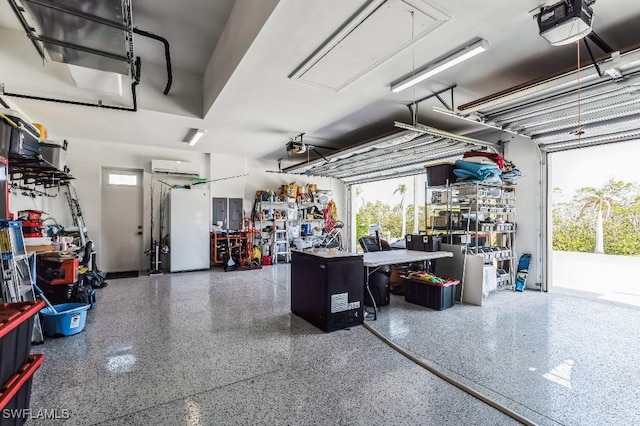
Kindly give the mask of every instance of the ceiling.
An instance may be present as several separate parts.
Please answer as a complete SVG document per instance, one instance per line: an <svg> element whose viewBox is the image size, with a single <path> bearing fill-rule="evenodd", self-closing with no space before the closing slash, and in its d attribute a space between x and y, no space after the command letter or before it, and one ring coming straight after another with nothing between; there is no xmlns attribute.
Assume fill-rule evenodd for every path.
<svg viewBox="0 0 640 426"><path fill-rule="evenodd" d="M370 1L360 0L333 1L313 0L213 1L203 0L169 1L133 0L134 25L166 37L172 45L175 88L167 98L154 93L154 78L145 79L145 63L163 65L163 54L156 42L136 37L136 51L143 59L143 75L139 97L140 111L133 113L73 106L20 99L12 99L30 118L47 124L52 135L72 140L98 139L110 142L133 143L273 160L286 156L285 143L303 131L307 143L343 148L394 130L394 120L412 122L407 104L455 84L454 107L520 84L576 67L576 46L553 47L540 37L531 11L540 6L541 0L494 0L490 2L427 0L389 0L382 5L386 12L362 26L347 43L341 44L306 78L289 77ZM640 44L640 36L636 30L640 12L636 0L597 1L594 5L594 29L612 48L621 50ZM391 93L390 83L480 37L489 43L488 51L400 93ZM49 72L50 64L42 68L33 46L15 54L4 37L0 37L0 54L12 55L14 73L0 76L0 82L32 93L42 89L34 77ZM418 122L461 134L480 129L477 125L432 112L432 107L443 105L433 97L419 104ZM0 26L23 32L5 2L0 2ZM204 128L208 132L194 148L182 142L189 128ZM65 95L67 82L60 76L59 85L47 90L49 95ZM410 9L425 12L423 16L417 14L412 38ZM181 97L197 106L183 109ZM201 92L195 95L186 88L190 85ZM328 84L315 84L320 78Z"/></svg>

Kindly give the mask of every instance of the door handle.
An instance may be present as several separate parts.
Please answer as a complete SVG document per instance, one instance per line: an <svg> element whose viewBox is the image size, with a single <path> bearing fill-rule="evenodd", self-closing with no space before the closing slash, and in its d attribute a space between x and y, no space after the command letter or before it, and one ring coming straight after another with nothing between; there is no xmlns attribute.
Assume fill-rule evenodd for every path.
<svg viewBox="0 0 640 426"><path fill-rule="evenodd" d="M141 235L144 233L142 231L138 231L137 233L136 231L136 235Z"/></svg>

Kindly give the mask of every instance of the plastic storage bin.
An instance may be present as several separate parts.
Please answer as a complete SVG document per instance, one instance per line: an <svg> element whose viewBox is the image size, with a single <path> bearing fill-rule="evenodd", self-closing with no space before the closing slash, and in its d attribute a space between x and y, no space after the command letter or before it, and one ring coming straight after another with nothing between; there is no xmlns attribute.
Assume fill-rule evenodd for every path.
<svg viewBox="0 0 640 426"><path fill-rule="evenodd" d="M0 304L0 387L4 384L13 376L17 373L21 366L27 362L31 346L33 329L34 317L45 305L43 301L34 301L6 304Z"/></svg>
<svg viewBox="0 0 640 426"><path fill-rule="evenodd" d="M20 368L19 372L10 379L10 381L0 388L0 417L2 426L13 426L22 425L28 420L32 380L34 374L44 361L44 356L40 354L29 356L27 362ZM16 413L16 417L10 418L5 418L5 413L12 413Z"/></svg>
<svg viewBox="0 0 640 426"><path fill-rule="evenodd" d="M65 304L53 305L58 313L53 313L50 307L45 308L40 311L43 322L43 328L45 335L52 337L59 336L68 336L76 334L80 332L84 329L87 312L91 305L80 303L63 303Z"/></svg>
<svg viewBox="0 0 640 426"><path fill-rule="evenodd" d="M437 284L424 281L405 279L404 293L405 293L405 301L437 310L448 309L454 305L455 293L456 286L460 282L456 280L451 280L441 284Z"/></svg>
<svg viewBox="0 0 640 426"><path fill-rule="evenodd" d="M3 129L1 137L4 139L8 136L9 140L8 147L8 151L9 157L21 157L36 158L40 154L39 137L39 131L29 123L17 116L12 114L18 114L10 110L3 110L5 117L0 117L2 122ZM2 150L6 149L6 141L2 140Z"/></svg>
<svg viewBox="0 0 640 426"><path fill-rule="evenodd" d="M63 146L51 143L40 143L40 153L44 160L51 164L57 169L61 171L64 171L67 163L66 156L67 153L66 146L67 145Z"/></svg>
<svg viewBox="0 0 640 426"><path fill-rule="evenodd" d="M427 186L443 186L452 183L456 182L456 177L453 172L456 166L452 163L444 163L426 167L427 181Z"/></svg>

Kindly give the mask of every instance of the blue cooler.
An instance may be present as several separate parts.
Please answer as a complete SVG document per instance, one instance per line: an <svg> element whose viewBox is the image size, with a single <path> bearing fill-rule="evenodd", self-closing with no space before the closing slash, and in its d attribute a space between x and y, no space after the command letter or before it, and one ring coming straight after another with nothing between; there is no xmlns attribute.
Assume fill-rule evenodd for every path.
<svg viewBox="0 0 640 426"><path fill-rule="evenodd" d="M84 329L87 312L91 305L80 303L66 303L53 306L58 313L53 313L52 308L43 308L40 312L43 322L43 327L45 335L52 337L60 335L64 336L68 336L76 334L80 332Z"/></svg>

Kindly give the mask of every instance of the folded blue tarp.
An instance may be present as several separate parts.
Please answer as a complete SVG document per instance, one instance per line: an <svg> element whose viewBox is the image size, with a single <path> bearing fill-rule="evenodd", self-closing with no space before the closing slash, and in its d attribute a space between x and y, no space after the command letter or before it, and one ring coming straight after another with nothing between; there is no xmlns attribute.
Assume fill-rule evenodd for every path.
<svg viewBox="0 0 640 426"><path fill-rule="evenodd" d="M483 181L490 177L496 176L500 176L501 172L497 165L493 165L470 162L462 160L457 160L455 163L456 169L452 172L460 179L473 179Z"/></svg>

